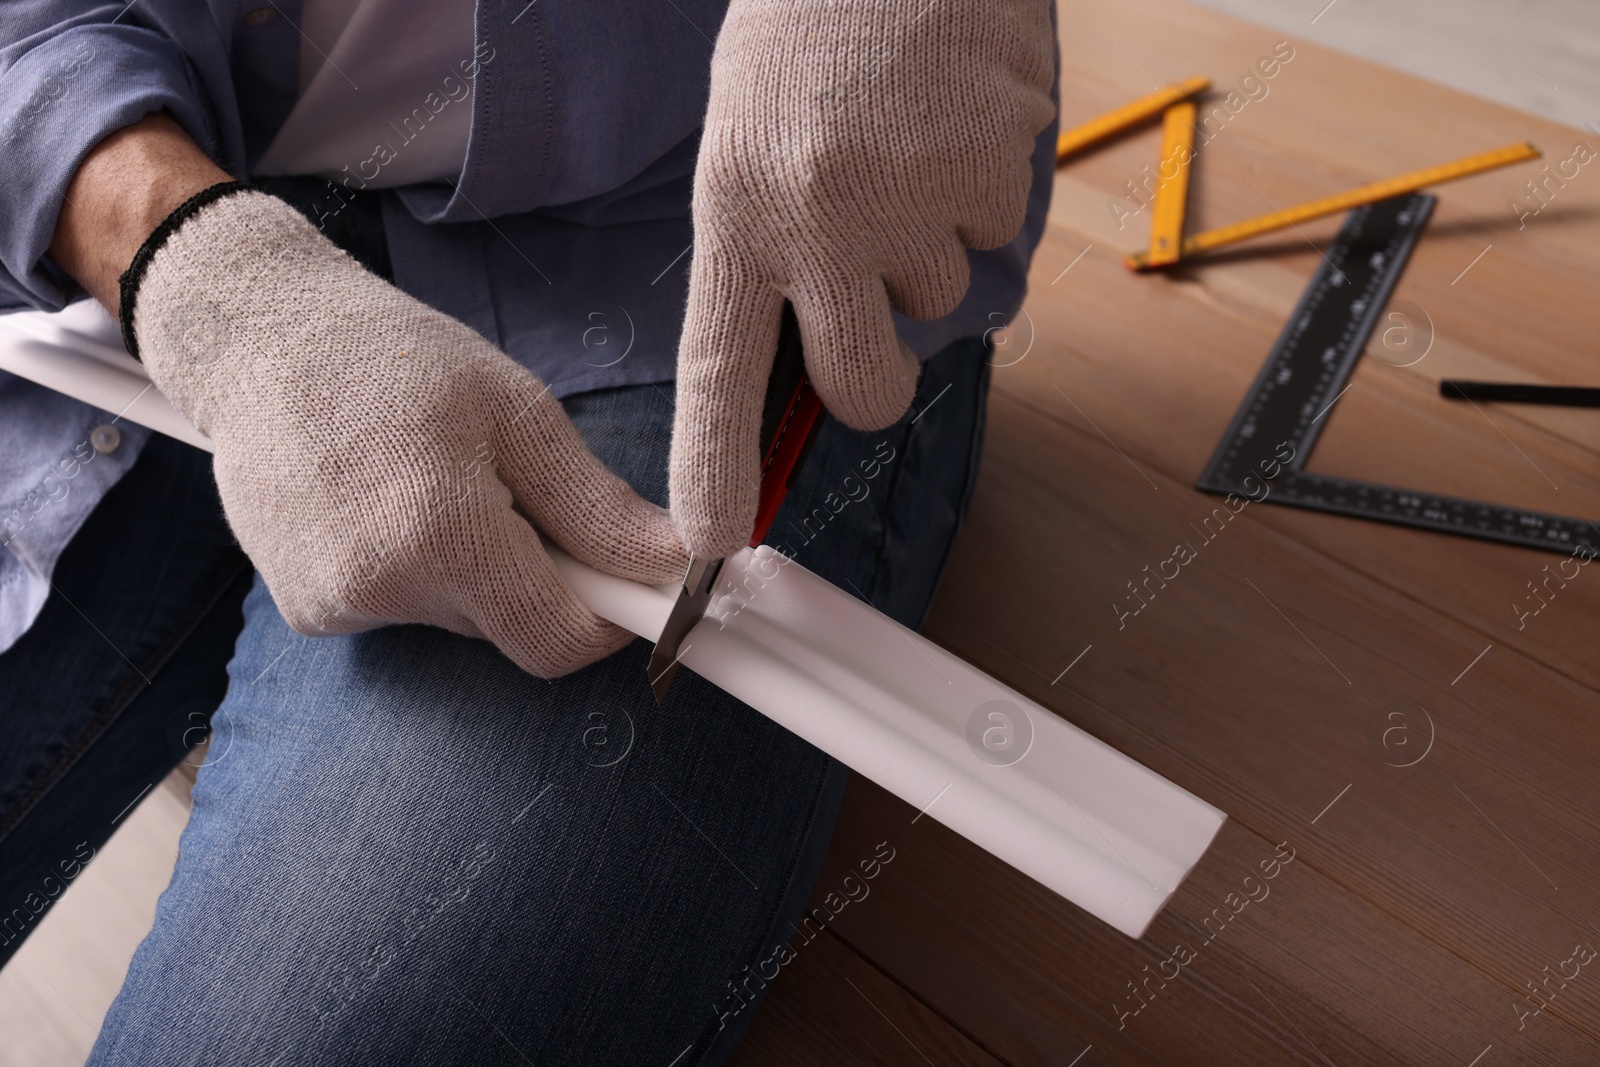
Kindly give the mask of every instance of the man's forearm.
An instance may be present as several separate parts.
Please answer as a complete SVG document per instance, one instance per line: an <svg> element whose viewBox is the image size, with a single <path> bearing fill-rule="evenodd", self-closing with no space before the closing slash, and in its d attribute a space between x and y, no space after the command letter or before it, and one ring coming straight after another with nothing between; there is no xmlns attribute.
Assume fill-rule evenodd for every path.
<svg viewBox="0 0 1600 1067"><path fill-rule="evenodd" d="M154 114L105 138L87 155L70 183L49 251L51 258L115 316L119 311L118 277L125 271L142 243L168 214L195 193L231 177L210 161L175 120L164 114Z"/></svg>

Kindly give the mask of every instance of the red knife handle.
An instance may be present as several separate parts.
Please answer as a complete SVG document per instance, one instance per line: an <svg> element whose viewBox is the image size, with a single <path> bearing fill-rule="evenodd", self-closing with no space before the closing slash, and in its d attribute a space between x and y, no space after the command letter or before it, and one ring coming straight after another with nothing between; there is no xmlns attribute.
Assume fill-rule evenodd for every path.
<svg viewBox="0 0 1600 1067"><path fill-rule="evenodd" d="M791 306L785 303L778 345L764 403L762 429L762 460L756 521L749 544L753 547L764 541L787 493L796 478L823 419L823 405L806 377L798 324Z"/></svg>

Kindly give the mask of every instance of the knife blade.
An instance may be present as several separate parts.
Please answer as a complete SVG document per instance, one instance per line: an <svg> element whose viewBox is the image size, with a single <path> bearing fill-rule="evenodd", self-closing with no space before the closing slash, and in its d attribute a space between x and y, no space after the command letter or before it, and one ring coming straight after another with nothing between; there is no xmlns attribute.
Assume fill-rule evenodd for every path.
<svg viewBox="0 0 1600 1067"><path fill-rule="evenodd" d="M791 304L785 303L775 357L764 397L760 440L762 460L757 515L749 544L753 547L763 542L790 487L796 479L824 418L823 406L806 375L799 326ZM650 658L647 670L658 705L663 702L679 665L685 637L706 613L723 560L691 556L677 597Z"/></svg>

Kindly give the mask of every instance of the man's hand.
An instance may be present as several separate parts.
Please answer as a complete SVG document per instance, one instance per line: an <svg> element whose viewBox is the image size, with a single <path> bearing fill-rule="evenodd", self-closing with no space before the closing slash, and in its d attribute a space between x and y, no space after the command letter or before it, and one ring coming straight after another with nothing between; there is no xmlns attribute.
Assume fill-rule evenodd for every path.
<svg viewBox="0 0 1600 1067"><path fill-rule="evenodd" d="M889 306L921 319L952 312L969 286L966 248L995 248L1014 237L1025 218L1035 137L1052 119L1053 37L1048 0L852 0L733 0L715 48L709 104L694 189L695 243L687 314L680 349L671 475L672 510L691 552L721 556L747 542L757 506L760 414L785 296L796 308L812 384L833 415L857 430L883 427L901 417L914 394L918 364L896 335Z"/></svg>
<svg viewBox="0 0 1600 1067"><path fill-rule="evenodd" d="M183 222L151 258L133 302L134 328L142 357L156 386L216 444L214 470L228 520L290 625L307 634L351 632L389 623L426 623L490 641L530 673L552 677L591 663L626 643L630 635L591 613L565 586L542 548L535 525L587 564L652 584L681 576L686 560L667 513L642 500L595 458L546 386L476 333L367 272L283 201L248 190L214 201ZM115 300L115 282L81 280L105 302ZM85 256L80 265L132 253L121 245Z"/></svg>

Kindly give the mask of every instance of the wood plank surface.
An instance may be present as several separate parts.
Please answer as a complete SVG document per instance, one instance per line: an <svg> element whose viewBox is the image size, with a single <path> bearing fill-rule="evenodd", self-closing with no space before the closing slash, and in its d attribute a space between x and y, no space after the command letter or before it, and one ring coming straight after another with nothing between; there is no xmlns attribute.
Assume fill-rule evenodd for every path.
<svg viewBox="0 0 1600 1067"><path fill-rule="evenodd" d="M849 1064L897 1065L905 1064L970 1065L974 1067L995 1067L1000 1062L833 936L825 933L800 947L782 972L786 996L763 1004L736 1051L733 1064L784 1067Z"/></svg>
<svg viewBox="0 0 1600 1067"><path fill-rule="evenodd" d="M1258 503L1208 541L1194 531L1219 502L1191 487L1340 223L1325 219L1153 277L1129 274L1120 260L1147 243L1149 219L1126 190L1158 156L1154 126L1073 161L1059 171L1049 227L1034 264L1031 296L996 359L986 457L974 506L926 630L937 641L1228 812L1230 823L1142 942L1123 937L860 778L853 781L821 886L886 839L900 852L866 903L841 915L832 931L856 956L998 1059L1010 1064L1417 1063L1600 1063L1600 967L1572 971L1575 944L1600 948L1600 656L1600 568L1584 568L1529 618L1514 609L1563 557ZM1448 403L1436 383L1452 376L1600 386L1594 327L1600 319L1600 159L1551 191L1539 213L1522 184L1545 173L1536 162L1450 184L1396 294L1420 329L1410 354L1373 345L1330 418L1311 470L1600 519L1600 417L1591 411ZM1292 39L1293 57L1233 114L1222 101L1284 36L1172 0L1073 0L1060 6L1063 122L1071 125L1187 74L1210 74L1218 90L1200 108L1225 107L1193 170L1190 233L1520 139L1541 145L1551 166L1599 139ZM812 1040L833 1040L828 1014L805 1006L841 994L815 981L774 984L766 1009ZM1199 555L1131 618L1127 586L1184 541ZM1295 856L1265 882L1259 868L1282 848Z"/></svg>

